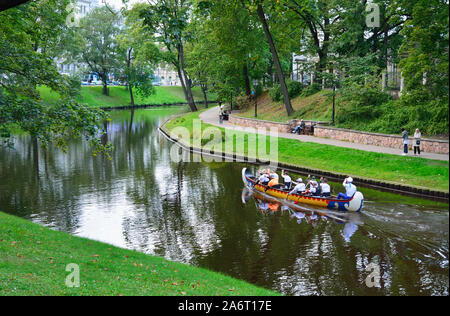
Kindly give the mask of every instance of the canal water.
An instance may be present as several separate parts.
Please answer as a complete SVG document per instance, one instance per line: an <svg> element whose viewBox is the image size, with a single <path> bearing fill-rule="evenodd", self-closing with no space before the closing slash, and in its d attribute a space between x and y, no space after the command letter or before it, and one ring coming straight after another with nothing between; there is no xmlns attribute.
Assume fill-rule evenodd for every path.
<svg viewBox="0 0 450 316"><path fill-rule="evenodd" d="M214 270L287 295L449 295L449 214L447 205L369 190L363 190L366 201L362 214L345 215L294 205L286 205L263 196L255 195L245 189L241 179L242 167L258 168L240 163L220 162L174 162L169 158L172 145L156 128L168 117L186 109L181 108L136 110L132 122L129 111L112 112L107 138L115 146L110 160L102 156L93 157L90 147L81 141L71 141L66 153L51 147L44 149L34 143L26 136L16 136L14 149L0 148L0 210L58 230L177 261ZM340 191L342 185L333 183L333 191Z"/></svg>

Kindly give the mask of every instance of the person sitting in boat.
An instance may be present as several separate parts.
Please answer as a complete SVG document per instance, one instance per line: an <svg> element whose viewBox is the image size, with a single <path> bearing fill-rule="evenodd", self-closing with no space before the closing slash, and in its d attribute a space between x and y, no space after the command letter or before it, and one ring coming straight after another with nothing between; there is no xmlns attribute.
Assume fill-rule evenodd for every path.
<svg viewBox="0 0 450 316"><path fill-rule="evenodd" d="M331 190L330 186L327 182L327 179L322 177L320 179L320 183L319 185L321 189L321 196L327 197L331 196Z"/></svg>
<svg viewBox="0 0 450 316"><path fill-rule="evenodd" d="M343 184L344 188L345 186L346 192L345 194L340 192L337 197L337 199L343 199L347 200L351 199L356 192L357 191L357 187L353 184L353 179L350 177L349 177L344 180Z"/></svg>
<svg viewBox="0 0 450 316"><path fill-rule="evenodd" d="M307 195L316 196L318 193L318 187L317 181L313 180L309 180L311 181L308 181L309 189L305 191L306 196Z"/></svg>
<svg viewBox="0 0 450 316"><path fill-rule="evenodd" d="M306 185L303 183L302 178L298 178L296 182L297 182L296 186L288 193L290 194L304 194L306 189Z"/></svg>
<svg viewBox="0 0 450 316"><path fill-rule="evenodd" d="M268 175L265 170L263 170L260 175L259 180L258 178L258 183L265 185L267 185L269 183L270 179Z"/></svg>
<svg viewBox="0 0 450 316"><path fill-rule="evenodd" d="M271 179L268 184L269 187L279 187L279 184L278 177L271 176Z"/></svg>
<svg viewBox="0 0 450 316"><path fill-rule="evenodd" d="M285 189L290 190L291 188L292 180L290 176L289 176L283 169L281 174L282 176L284 181Z"/></svg>
<svg viewBox="0 0 450 316"><path fill-rule="evenodd" d="M316 196L320 196L321 192L321 190L318 182L314 179L311 181L310 190L311 195Z"/></svg>
<svg viewBox="0 0 450 316"><path fill-rule="evenodd" d="M278 175L275 171L269 170L270 177L271 179L273 178L277 178L275 179L279 180L279 176Z"/></svg>
<svg viewBox="0 0 450 316"><path fill-rule="evenodd" d="M308 175L308 179L307 177L308 182L307 187L309 184L309 190L306 190L305 194L316 196L320 195L320 187L317 181L316 180L315 176Z"/></svg>

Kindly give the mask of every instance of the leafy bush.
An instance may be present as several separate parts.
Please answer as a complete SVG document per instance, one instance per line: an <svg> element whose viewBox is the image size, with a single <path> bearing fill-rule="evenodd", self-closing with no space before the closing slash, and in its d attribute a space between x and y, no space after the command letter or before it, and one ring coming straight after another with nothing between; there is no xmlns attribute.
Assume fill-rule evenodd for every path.
<svg viewBox="0 0 450 316"><path fill-rule="evenodd" d="M238 96L234 98L233 107L233 109L242 110L247 110L250 105L250 99L246 96Z"/></svg>
<svg viewBox="0 0 450 316"><path fill-rule="evenodd" d="M288 93L290 98L294 98L300 95L302 91L303 87L303 86L300 82L292 80L288 80L287 83Z"/></svg>
<svg viewBox="0 0 450 316"><path fill-rule="evenodd" d="M337 105L336 122L339 127L361 130L372 132L391 134L399 134L401 129L404 128L412 135L417 127L420 129L423 135L448 135L449 129L449 108L447 99L432 99L426 96L426 92L405 94L398 100L394 100L387 94L374 87L366 87L358 85L345 88Z"/></svg>
<svg viewBox="0 0 450 316"><path fill-rule="evenodd" d="M309 85L305 88L304 88L302 93L300 94L304 97L307 97L312 95L320 91L321 91L321 85L317 83L312 83L314 84Z"/></svg>
<svg viewBox="0 0 450 316"><path fill-rule="evenodd" d="M260 83L260 85L257 85L256 88L256 96L258 96L262 95L262 94L264 91L263 87Z"/></svg>
<svg viewBox="0 0 450 316"><path fill-rule="evenodd" d="M294 98L300 95L302 91L303 87L301 83L293 80L288 79L287 81L286 79L287 90L288 88L288 94L290 98ZM269 91L269 95L272 100L273 101L278 102L283 100L283 96L280 84L274 84L273 89L272 87Z"/></svg>
<svg viewBox="0 0 450 316"><path fill-rule="evenodd" d="M384 112L381 108L382 105L392 99L391 96L374 87L357 85L357 83L343 89L342 95L336 115L336 121L341 127L352 128L362 122L367 123L376 119Z"/></svg>
<svg viewBox="0 0 450 316"><path fill-rule="evenodd" d="M282 91L281 90L281 86L278 84L274 84L274 85L269 91L269 95L272 101L277 102L281 101L283 97Z"/></svg>
<svg viewBox="0 0 450 316"><path fill-rule="evenodd" d="M67 79L67 81L69 89L69 95L73 97L79 95L81 92L81 79L78 77L80 76L68 76Z"/></svg>

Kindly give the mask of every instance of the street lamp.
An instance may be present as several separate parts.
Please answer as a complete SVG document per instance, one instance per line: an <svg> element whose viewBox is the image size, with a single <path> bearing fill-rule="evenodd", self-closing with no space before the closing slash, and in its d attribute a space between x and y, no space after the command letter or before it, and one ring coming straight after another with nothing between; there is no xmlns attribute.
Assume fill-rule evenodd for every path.
<svg viewBox="0 0 450 316"><path fill-rule="evenodd" d="M252 94L254 98L255 106L255 118L257 118L257 97L256 92L258 84L258 80L253 80L253 89Z"/></svg>

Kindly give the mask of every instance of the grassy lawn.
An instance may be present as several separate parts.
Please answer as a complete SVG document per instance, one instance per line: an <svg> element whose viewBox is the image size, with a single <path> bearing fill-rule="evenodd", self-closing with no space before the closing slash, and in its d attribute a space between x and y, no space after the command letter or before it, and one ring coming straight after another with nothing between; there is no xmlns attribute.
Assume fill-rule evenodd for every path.
<svg viewBox="0 0 450 316"><path fill-rule="evenodd" d="M449 191L449 162L377 153L307 142L302 142L294 139L278 138L278 161L295 166L299 166L333 172L379 180L413 186L445 191ZM193 119L199 119L199 112L187 114L174 119L167 123L166 127L169 131L178 126L185 126L190 132L192 141ZM247 140L244 132L235 132L244 138L245 147L243 152L236 150L238 154L256 157L253 153L248 153ZM217 145L216 150L224 151L225 130L220 128L223 142ZM213 125L202 123L202 131ZM266 147L269 148L269 140L267 139Z"/></svg>
<svg viewBox="0 0 450 316"><path fill-rule="evenodd" d="M77 101L93 107L113 107L130 105L130 99L129 92L122 86L110 86L109 89L110 95L108 96L102 95L102 86L82 86L80 95L77 97ZM159 104L182 103L186 102L182 88L183 87L175 86L167 87L155 86L155 93L146 98L141 97L139 94L134 93L135 101L135 105L146 104ZM59 98L58 94L50 90L50 88L42 86L39 89L42 99L52 102L56 102ZM203 100L203 95L199 87L193 87L193 93L195 101L202 102ZM208 100L215 100L216 96L213 94L208 94Z"/></svg>
<svg viewBox="0 0 450 316"><path fill-rule="evenodd" d="M174 262L137 252L114 247L110 245L51 230L23 219L0 212L0 295L160 295L169 296L198 295L206 296L218 295L225 296L238 295L261 296L279 294L215 272ZM69 263L76 263L80 269L80 288L70 288L65 285L66 277L71 273L64 270Z"/></svg>
<svg viewBox="0 0 450 316"><path fill-rule="evenodd" d="M293 119L300 119L319 121L331 121L332 117L332 100L331 91L322 91L307 97L300 96L292 99L291 102L294 112L291 116L288 116L283 102L276 102L272 101L267 91L265 92L258 98L257 104L258 108L258 119L279 122L287 122ZM254 118L254 107L250 106L248 109L237 115L249 118Z"/></svg>

